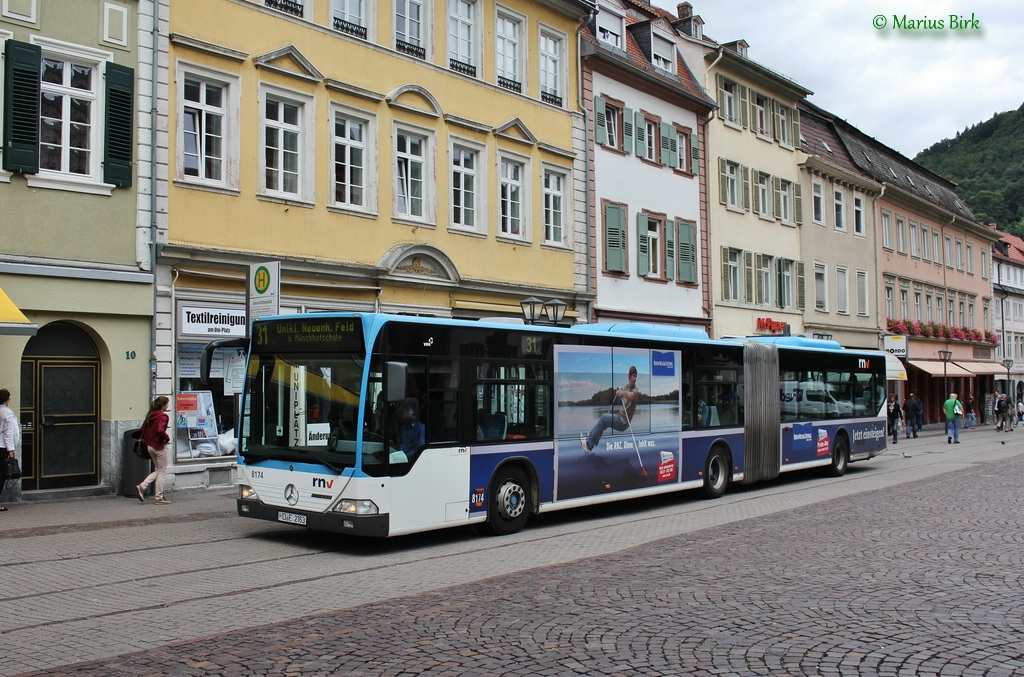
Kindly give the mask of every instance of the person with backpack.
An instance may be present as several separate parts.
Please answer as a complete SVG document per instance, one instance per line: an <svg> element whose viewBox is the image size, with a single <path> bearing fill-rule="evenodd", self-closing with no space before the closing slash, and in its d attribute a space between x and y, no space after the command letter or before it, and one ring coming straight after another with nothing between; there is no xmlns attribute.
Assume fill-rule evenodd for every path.
<svg viewBox="0 0 1024 677"><path fill-rule="evenodd" d="M15 477L9 477L6 471L8 458L16 459L16 453L20 446L21 440L20 426L16 416L9 406L11 395L9 389L3 388L0 392L0 445L1 443L0 456L4 462L3 475L2 480L4 484L0 488L0 494L9 479L19 479ZM8 510L7 506L0 505L0 513ZM13 467L17 467L16 462Z"/></svg>

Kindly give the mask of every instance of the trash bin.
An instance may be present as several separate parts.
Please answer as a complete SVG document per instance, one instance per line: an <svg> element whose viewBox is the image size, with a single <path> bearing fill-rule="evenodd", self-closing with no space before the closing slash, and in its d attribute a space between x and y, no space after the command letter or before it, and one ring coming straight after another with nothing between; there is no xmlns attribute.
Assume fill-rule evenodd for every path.
<svg viewBox="0 0 1024 677"><path fill-rule="evenodd" d="M122 452L123 465L122 470L122 492L124 496L136 498L136 488L152 471L152 462L150 458L143 459L136 456L133 452L134 443L140 437L141 429L132 429L124 432ZM153 486L147 489L147 494L152 494Z"/></svg>

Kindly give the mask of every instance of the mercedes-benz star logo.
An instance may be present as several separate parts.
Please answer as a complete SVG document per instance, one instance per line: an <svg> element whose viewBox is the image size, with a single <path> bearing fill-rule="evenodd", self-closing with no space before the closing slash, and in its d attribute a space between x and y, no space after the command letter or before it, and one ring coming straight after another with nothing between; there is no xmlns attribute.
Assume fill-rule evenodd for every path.
<svg viewBox="0 0 1024 677"><path fill-rule="evenodd" d="M295 506L299 499L299 493L294 484L288 484L284 490L284 497L287 503L291 506Z"/></svg>

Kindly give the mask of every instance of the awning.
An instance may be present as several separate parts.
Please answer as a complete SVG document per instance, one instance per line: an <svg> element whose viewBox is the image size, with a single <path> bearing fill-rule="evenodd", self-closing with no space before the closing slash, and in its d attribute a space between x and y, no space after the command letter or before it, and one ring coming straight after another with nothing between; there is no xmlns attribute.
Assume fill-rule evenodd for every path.
<svg viewBox="0 0 1024 677"><path fill-rule="evenodd" d="M0 291L0 335L9 335L34 336L37 332L38 326L30 321L7 295L1 288Z"/></svg>
<svg viewBox="0 0 1024 677"><path fill-rule="evenodd" d="M894 355L887 353L885 355L886 361L887 380L907 380L906 368L900 359Z"/></svg>
<svg viewBox="0 0 1024 677"><path fill-rule="evenodd" d="M955 364L967 370L976 375L1002 375L1005 377L1007 371L1003 365L995 362L982 362L960 361Z"/></svg>
<svg viewBox="0 0 1024 677"><path fill-rule="evenodd" d="M929 374L934 377L951 376L965 376L970 377L974 374L952 362L944 363L939 360L916 360L909 360L909 364Z"/></svg>

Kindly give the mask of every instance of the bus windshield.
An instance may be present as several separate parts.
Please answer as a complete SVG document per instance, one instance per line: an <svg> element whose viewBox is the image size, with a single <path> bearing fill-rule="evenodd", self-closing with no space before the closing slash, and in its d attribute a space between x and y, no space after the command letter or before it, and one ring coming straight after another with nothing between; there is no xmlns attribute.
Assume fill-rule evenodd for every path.
<svg viewBox="0 0 1024 677"><path fill-rule="evenodd" d="M320 463L340 472L356 465L356 444L360 403L366 401L361 390L365 360L364 353L282 353L253 354L250 358L246 384L246 400L241 439L241 452L248 464L268 459Z"/></svg>

